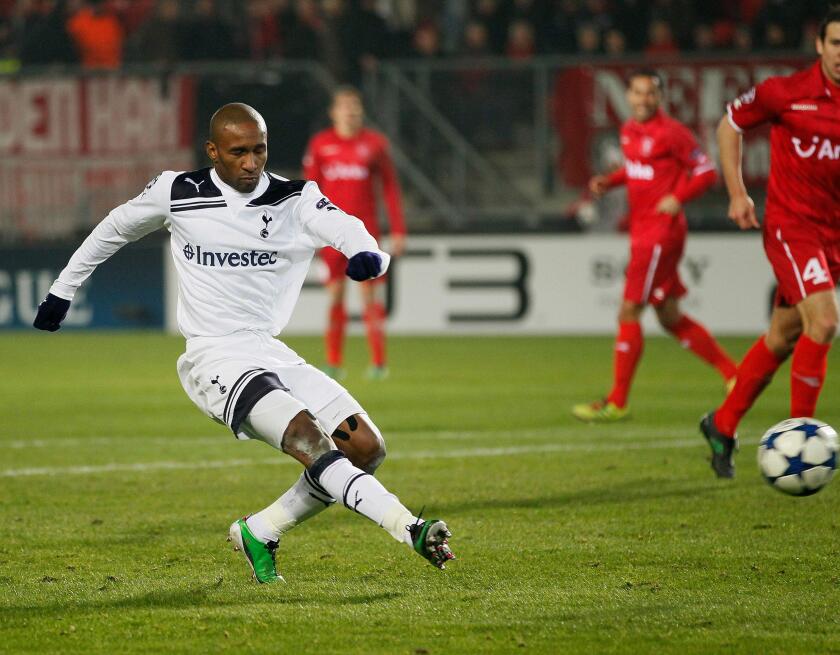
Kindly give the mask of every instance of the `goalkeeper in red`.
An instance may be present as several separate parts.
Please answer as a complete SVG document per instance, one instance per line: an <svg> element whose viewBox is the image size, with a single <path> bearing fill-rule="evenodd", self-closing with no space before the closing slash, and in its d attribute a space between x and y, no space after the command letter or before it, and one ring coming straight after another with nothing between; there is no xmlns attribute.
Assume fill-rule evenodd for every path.
<svg viewBox="0 0 840 655"><path fill-rule="evenodd" d="M597 175L590 182L590 190L597 196L618 185L626 185L629 203L630 260L627 267L624 294L618 316L618 332L615 343L613 387L605 399L573 406L572 414L579 419L592 422L609 422L624 419L629 415L628 398L633 377L643 351L643 336L640 320L646 305L653 306L660 324L686 348L717 369L724 380L729 381L735 376L735 364L703 326L682 312L679 302L686 290L678 274L678 265L682 257L687 231L687 224L683 208L686 203L702 194L713 185L717 177L713 163L700 147L690 130L662 110L663 91L661 78L655 71L638 71L630 76L627 93L632 116L621 128L620 139L625 161L625 166L608 176Z"/></svg>
<svg viewBox="0 0 840 655"><path fill-rule="evenodd" d="M386 204L390 224L391 254L398 258L404 251L406 231L402 208L401 193L387 137L364 126L364 112L361 95L355 87L341 86L334 92L329 113L333 126L318 133L312 137L304 157L304 178L317 182L327 197L341 209L361 219L369 233L378 239L380 235L377 212L377 184ZM325 336L327 373L336 378L342 377L343 346L348 317L345 305L345 272L347 260L341 252L329 247L322 251L321 256L329 271L327 285L330 301L327 330ZM360 283L363 306L363 316L370 352L371 365L367 376L378 380L387 376L385 344L385 307L381 298L383 278Z"/></svg>
<svg viewBox="0 0 840 655"><path fill-rule="evenodd" d="M821 24L815 45L820 57L811 67L786 77L770 77L730 104L717 130L722 168L730 198L729 217L742 229L761 228L764 248L778 283L775 303L767 332L756 341L738 367L737 382L720 407L703 417L700 427L712 450L712 466L718 477L733 478L737 425L780 366L792 354L790 417L813 417L827 370L827 356L839 322L835 287L840 276L840 9L831 9ZM742 132L766 123L770 123L770 172L763 225L759 225L754 205L744 185L741 166Z"/></svg>

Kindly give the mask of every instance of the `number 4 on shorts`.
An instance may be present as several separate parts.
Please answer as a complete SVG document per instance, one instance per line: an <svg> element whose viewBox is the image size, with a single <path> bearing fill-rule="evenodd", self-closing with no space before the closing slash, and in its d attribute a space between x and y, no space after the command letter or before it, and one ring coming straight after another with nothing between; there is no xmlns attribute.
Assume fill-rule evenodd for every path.
<svg viewBox="0 0 840 655"><path fill-rule="evenodd" d="M813 257L808 260L803 271L803 281L807 282L811 282L816 285L829 282L829 277L817 257Z"/></svg>

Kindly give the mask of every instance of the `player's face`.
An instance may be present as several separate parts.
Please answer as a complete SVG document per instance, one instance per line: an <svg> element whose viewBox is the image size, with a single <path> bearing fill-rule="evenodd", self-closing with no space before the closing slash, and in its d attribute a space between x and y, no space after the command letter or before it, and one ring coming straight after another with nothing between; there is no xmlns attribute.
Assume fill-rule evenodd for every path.
<svg viewBox="0 0 840 655"><path fill-rule="evenodd" d="M362 127L364 116L363 106L359 97L353 93L339 93L334 99L330 111L330 116L335 126L340 132L353 133L358 132Z"/></svg>
<svg viewBox="0 0 840 655"><path fill-rule="evenodd" d="M656 112L660 105L662 97L662 93L658 83L655 78L640 75L632 78L629 85L626 96L634 119L639 122L645 122L651 118Z"/></svg>
<svg viewBox="0 0 840 655"><path fill-rule="evenodd" d="M241 193L248 193L254 190L258 184L267 159L267 135L256 123L227 124L216 142L207 141L207 153L214 162L214 168L223 181Z"/></svg>
<svg viewBox="0 0 840 655"><path fill-rule="evenodd" d="M835 84L840 85L840 22L832 22L827 25L825 40L821 40L818 35L816 43L817 50L821 58L822 68L825 75Z"/></svg>

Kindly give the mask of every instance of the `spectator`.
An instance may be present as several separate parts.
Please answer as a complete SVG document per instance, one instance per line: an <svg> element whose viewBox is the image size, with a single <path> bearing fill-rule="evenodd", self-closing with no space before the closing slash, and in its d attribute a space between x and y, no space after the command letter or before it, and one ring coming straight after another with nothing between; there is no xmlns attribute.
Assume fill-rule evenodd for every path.
<svg viewBox="0 0 840 655"><path fill-rule="evenodd" d="M188 60L226 60L234 58L238 55L232 36L232 26L225 22L218 13L218 8L214 0L196 0L192 15L189 20L184 22L185 32L190 34L189 47L184 49L184 58Z"/></svg>
<svg viewBox="0 0 840 655"><path fill-rule="evenodd" d="M486 56L491 54L488 32L486 26L482 23L474 20L467 23L464 31L463 44L461 48L460 54L469 57L475 57Z"/></svg>
<svg viewBox="0 0 840 655"><path fill-rule="evenodd" d="M661 19L654 19L650 24L648 30L648 44L645 50L645 56L660 56L679 53L679 49L674 39L670 25L665 21Z"/></svg>
<svg viewBox="0 0 840 655"><path fill-rule="evenodd" d="M751 30L746 26L743 25L736 28L733 35L733 49L742 53L750 53L753 49L753 39Z"/></svg>
<svg viewBox="0 0 840 655"><path fill-rule="evenodd" d="M192 35L187 43L184 39L185 29L180 17L180 4L178 0L158 0L153 16L150 20L142 24L129 41L130 45L129 49L134 60L160 64L172 65L178 62L182 57L182 50L187 51L192 49L196 44L194 39L199 38L197 34ZM183 47L189 44L189 48Z"/></svg>
<svg viewBox="0 0 840 655"><path fill-rule="evenodd" d="M475 18L484 24L489 36L489 41L491 49L495 54L500 54L504 51L504 47L507 40L507 22L501 4L499 0L476 0L475 4L474 13Z"/></svg>
<svg viewBox="0 0 840 655"><path fill-rule="evenodd" d="M765 24L764 37L764 46L768 48L783 49L787 48L789 44L788 43L785 30L780 24L773 22Z"/></svg>
<svg viewBox="0 0 840 655"><path fill-rule="evenodd" d="M595 55L599 53L601 48L601 35L595 26L590 23L583 23L577 28L576 35L577 52L582 55Z"/></svg>
<svg viewBox="0 0 840 655"><path fill-rule="evenodd" d="M525 20L519 19L512 22L509 27L508 38L505 51L507 56L511 59L516 60L526 60L532 58L536 53L536 47L534 29L532 24Z"/></svg>
<svg viewBox="0 0 840 655"><path fill-rule="evenodd" d="M625 34L618 29L612 28L605 33L603 39L605 53L611 56L618 57L625 55L627 47Z"/></svg>
<svg viewBox="0 0 840 655"><path fill-rule="evenodd" d="M323 22L316 0L296 0L293 12L286 12L281 15L281 31L284 43L284 53L287 58L294 59L320 59L322 54L321 44L323 27Z"/></svg>
<svg viewBox="0 0 840 655"><path fill-rule="evenodd" d="M263 60L279 57L282 53L278 17L275 4L270 0L247 0L247 26L246 30L247 40L247 50L252 60Z"/></svg>
<svg viewBox="0 0 840 655"><path fill-rule="evenodd" d="M66 28L67 18L63 7L54 0L41 0L31 3L27 12L23 15L19 48L19 54L22 65L40 65L60 63L65 64L76 63L77 59L74 47Z"/></svg>
<svg viewBox="0 0 840 655"><path fill-rule="evenodd" d="M715 36L712 27L706 23L698 23L693 30L693 46L694 50L702 52L712 51L715 46Z"/></svg>
<svg viewBox="0 0 840 655"><path fill-rule="evenodd" d="M431 24L426 24L419 27L415 32L412 40L415 57L431 59L440 57L442 54L439 34L437 28Z"/></svg>
<svg viewBox="0 0 840 655"><path fill-rule="evenodd" d="M73 42L83 67L91 69L116 69L120 67L123 59L124 33L118 17L106 0L90 0L82 3L80 8L68 19L66 28Z"/></svg>

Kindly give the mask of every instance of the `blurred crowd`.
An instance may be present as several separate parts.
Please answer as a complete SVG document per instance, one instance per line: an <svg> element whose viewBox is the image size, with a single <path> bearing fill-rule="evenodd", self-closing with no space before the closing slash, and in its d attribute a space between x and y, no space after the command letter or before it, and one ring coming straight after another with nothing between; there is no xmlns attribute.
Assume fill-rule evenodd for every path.
<svg viewBox="0 0 840 655"><path fill-rule="evenodd" d="M627 52L666 55L682 52L777 49L810 49L818 23L828 4L825 0L505 0L0 0L0 60L6 70L29 65L78 64L90 68L118 68L128 62L167 64L184 61L244 59L316 59L324 62L339 79L355 81L364 68L383 58L426 58L498 55L520 60L543 54L600 54L620 56Z"/></svg>

